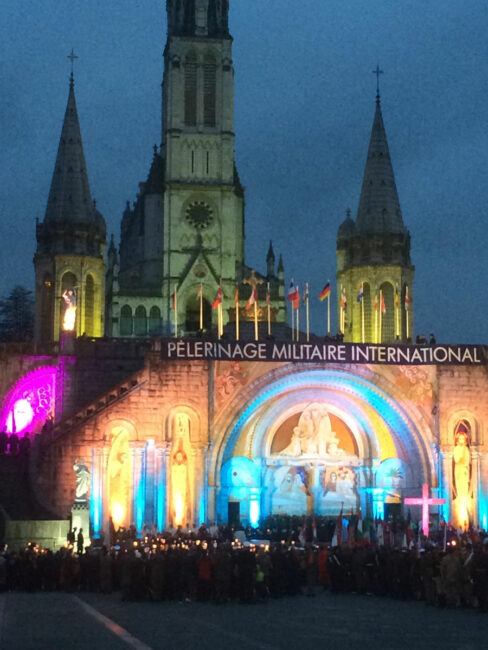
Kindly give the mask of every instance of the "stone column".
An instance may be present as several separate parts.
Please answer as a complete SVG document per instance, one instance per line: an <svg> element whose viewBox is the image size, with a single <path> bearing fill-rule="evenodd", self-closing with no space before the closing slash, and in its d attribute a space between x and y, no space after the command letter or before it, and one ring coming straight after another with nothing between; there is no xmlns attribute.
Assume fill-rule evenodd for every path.
<svg viewBox="0 0 488 650"><path fill-rule="evenodd" d="M132 478L132 511L131 524L134 524L138 533L142 531L143 524L145 523L144 519L145 515L145 494L146 490L145 481L145 448L138 443L137 446L131 444Z"/></svg>
<svg viewBox="0 0 488 650"><path fill-rule="evenodd" d="M479 525L486 530L488 526L488 453L484 453L478 452L480 457L479 464L480 465L478 486L479 520Z"/></svg>
<svg viewBox="0 0 488 650"><path fill-rule="evenodd" d="M145 469L146 479L145 502L145 522L150 528L156 521L156 513L155 509L156 501L156 468L155 447L154 440L148 440L146 445L145 456Z"/></svg>
<svg viewBox="0 0 488 650"><path fill-rule="evenodd" d="M478 449L472 449L471 454L471 487L472 501L470 514L473 520L472 523L477 526L480 525L480 507L482 491L481 493L481 455Z"/></svg>
<svg viewBox="0 0 488 650"><path fill-rule="evenodd" d="M155 495L154 499L155 507L155 517L159 533L166 528L167 522L168 495L167 448L164 443L155 449Z"/></svg>
<svg viewBox="0 0 488 650"><path fill-rule="evenodd" d="M205 446L199 446L192 449L194 473L194 478L193 482L194 488L193 492L194 496L194 500L192 514L192 523L196 523L199 525L205 521L206 511L205 496L205 464Z"/></svg>
<svg viewBox="0 0 488 650"><path fill-rule="evenodd" d="M440 451L441 463L441 474L439 478L440 488L440 497L445 498L447 502L444 506L441 506L444 518L446 522L450 521L452 516L452 457L452 450L445 449Z"/></svg>

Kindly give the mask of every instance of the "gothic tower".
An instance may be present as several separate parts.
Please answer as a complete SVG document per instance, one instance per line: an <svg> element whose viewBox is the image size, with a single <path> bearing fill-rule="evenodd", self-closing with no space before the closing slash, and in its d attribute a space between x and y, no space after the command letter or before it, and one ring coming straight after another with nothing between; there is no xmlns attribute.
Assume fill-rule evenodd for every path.
<svg viewBox="0 0 488 650"><path fill-rule="evenodd" d="M66 308L62 293L71 292L71 304L76 305L75 334L98 337L103 335L104 322L105 266L104 259L106 244L106 224L91 196L75 99L73 74L71 74L68 100L44 221L36 224L37 248L34 258L36 279L35 298L35 338L39 341L59 340L63 317Z"/></svg>
<svg viewBox="0 0 488 650"><path fill-rule="evenodd" d="M337 287L339 322L339 329L344 335L344 340L352 342L404 342L412 338L413 326L413 288L414 270L410 258L410 235L403 222L381 110L380 97L377 92L376 107L356 221L349 214L339 228L337 238Z"/></svg>
<svg viewBox="0 0 488 650"><path fill-rule="evenodd" d="M211 305L222 279L224 299L233 296L235 279L242 269L244 250L244 194L237 175L234 159L234 141L232 40L228 28L228 0L167 0L168 35L164 55L164 76L162 90L162 145L159 151L155 148L153 161L147 181L141 184L137 200L133 207L128 204L123 217L120 250L120 268L111 273L116 282L109 285L108 302L111 325L109 333L115 336L142 336L146 334L173 334L173 293L177 290L178 332L184 334L199 329L199 292L202 285L205 329L210 329L213 316Z"/></svg>

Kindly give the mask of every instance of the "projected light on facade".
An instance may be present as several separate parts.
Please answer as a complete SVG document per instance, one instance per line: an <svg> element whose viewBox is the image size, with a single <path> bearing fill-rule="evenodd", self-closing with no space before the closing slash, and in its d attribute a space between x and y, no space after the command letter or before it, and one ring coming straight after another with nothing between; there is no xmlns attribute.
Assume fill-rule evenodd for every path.
<svg viewBox="0 0 488 650"><path fill-rule="evenodd" d="M56 393L56 386L57 368L50 366L46 366L33 371L21 378L12 388L6 396L0 415L0 430L5 430L8 434L15 433L21 437L26 433L39 433L46 421L54 416Z"/></svg>

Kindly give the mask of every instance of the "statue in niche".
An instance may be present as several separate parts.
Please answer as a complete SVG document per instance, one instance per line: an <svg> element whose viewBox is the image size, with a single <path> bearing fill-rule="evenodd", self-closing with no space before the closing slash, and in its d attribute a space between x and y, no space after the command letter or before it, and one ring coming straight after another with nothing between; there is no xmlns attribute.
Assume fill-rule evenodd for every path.
<svg viewBox="0 0 488 650"><path fill-rule="evenodd" d="M467 425L463 421L458 427L455 436L455 444L453 452L453 472L454 502L456 513L458 517L459 523L467 523L469 519L470 491L471 475L471 454L469 444L469 437Z"/></svg>
<svg viewBox="0 0 488 650"><path fill-rule="evenodd" d="M78 502L87 502L87 496L90 486L90 473L87 467L84 463L84 459L75 459L74 463L73 468L76 473L76 478L75 501Z"/></svg>
<svg viewBox="0 0 488 650"><path fill-rule="evenodd" d="M173 525L182 525L186 523L188 508L189 489L188 488L188 459L183 447L183 440L180 438L177 449L172 458L171 475L172 502L173 508Z"/></svg>
<svg viewBox="0 0 488 650"><path fill-rule="evenodd" d="M63 299L65 303L65 310L63 318L63 331L72 331L75 329L76 315L77 304L76 297L74 290L70 289L64 291L62 295Z"/></svg>
<svg viewBox="0 0 488 650"><path fill-rule="evenodd" d="M311 403L302 413L299 419L298 426L294 427L290 443L278 454L282 456L295 457L303 456L316 457L343 457L347 455L345 451L339 447L339 439L334 431L332 431L331 421L326 407L322 404L316 403Z"/></svg>

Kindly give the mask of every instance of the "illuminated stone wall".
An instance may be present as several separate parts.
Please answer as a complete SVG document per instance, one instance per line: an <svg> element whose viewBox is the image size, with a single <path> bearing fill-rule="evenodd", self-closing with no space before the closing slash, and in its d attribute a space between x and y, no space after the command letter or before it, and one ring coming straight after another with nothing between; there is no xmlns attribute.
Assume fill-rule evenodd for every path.
<svg viewBox="0 0 488 650"><path fill-rule="evenodd" d="M154 525L158 528L227 519L231 511L252 524L272 513L336 515L343 502L347 509L384 517L388 507L402 506L403 498L420 496L422 483L428 483L434 495L448 500L440 509L445 518L463 526L467 511L470 520L484 524L488 515L487 405L484 398L488 385L485 367L376 365L183 361L161 361L158 349L148 352L142 369L125 373L110 362L73 358L64 374L64 404L69 406L65 418L58 417L52 436L43 435L32 447L31 474L40 502L60 517L68 517L74 497L75 477L73 466L74 458L83 458L92 473L91 518L96 534L106 531L110 515L117 525ZM11 359L8 387L12 386L15 373L30 370L34 361ZM460 433L466 430L466 450L460 443ZM464 515L458 506L463 500ZM412 517L420 515L412 508Z"/></svg>

